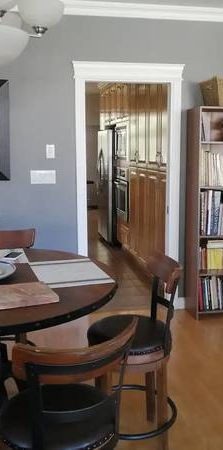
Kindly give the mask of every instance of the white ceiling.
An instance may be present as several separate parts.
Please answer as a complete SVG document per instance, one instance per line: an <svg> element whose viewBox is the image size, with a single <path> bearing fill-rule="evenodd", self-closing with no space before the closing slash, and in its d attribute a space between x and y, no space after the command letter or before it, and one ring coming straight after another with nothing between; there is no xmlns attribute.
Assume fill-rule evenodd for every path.
<svg viewBox="0 0 223 450"><path fill-rule="evenodd" d="M221 0L102 0L106 2L111 2L116 3L114 2L129 3L133 3L137 4L142 3L148 4L169 5L190 6L214 7L216 7L223 8L223 1ZM85 1L90 1L88 0L82 0L83 4L84 2Z"/></svg>

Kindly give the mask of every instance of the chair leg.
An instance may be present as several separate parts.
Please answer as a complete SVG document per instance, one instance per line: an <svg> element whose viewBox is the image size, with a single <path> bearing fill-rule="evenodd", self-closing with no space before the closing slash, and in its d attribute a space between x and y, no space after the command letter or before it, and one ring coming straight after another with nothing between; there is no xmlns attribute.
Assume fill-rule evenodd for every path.
<svg viewBox="0 0 223 450"><path fill-rule="evenodd" d="M3 381L1 381L0 384L0 409L4 404L4 402L8 400L8 396L7 391L6 389Z"/></svg>
<svg viewBox="0 0 223 450"><path fill-rule="evenodd" d="M153 372L149 372L145 374L145 380L146 392L145 390L146 396L146 404L147 420L151 422L154 422L155 418L156 408L156 403L155 384L155 373Z"/></svg>
<svg viewBox="0 0 223 450"><path fill-rule="evenodd" d="M107 374L100 376L102 377L97 377L95 380L95 386L97 387L105 393L109 395L112 393L112 372L108 372Z"/></svg>
<svg viewBox="0 0 223 450"><path fill-rule="evenodd" d="M157 370L157 375L156 379L157 383L157 417L158 427L162 425L163 423L167 421L168 417L167 391L167 367L165 363L161 368ZM165 432L159 437L160 447L161 450L168 450L169 446L168 445L168 432Z"/></svg>

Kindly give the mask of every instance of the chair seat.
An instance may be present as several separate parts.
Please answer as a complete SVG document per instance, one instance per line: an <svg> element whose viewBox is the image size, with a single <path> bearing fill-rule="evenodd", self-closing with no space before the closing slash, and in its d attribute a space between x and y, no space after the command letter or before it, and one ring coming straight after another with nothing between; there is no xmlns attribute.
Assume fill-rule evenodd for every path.
<svg viewBox="0 0 223 450"><path fill-rule="evenodd" d="M113 403L109 403L109 407L106 410L106 414L102 414L98 413L84 421L82 418L80 422L60 423L53 424L48 421L45 424L45 441L44 450L78 450L83 449L92 450L98 448L114 448L115 444L111 447L111 441L117 441L117 437L115 434L115 407ZM32 449L31 440L32 442L31 432L29 406L29 390L27 389L11 399L3 409L0 419L0 430L1 436L5 442L15 448L28 449ZM65 411L70 410L78 410L92 406L102 401L106 396L98 388L84 384L75 384L73 385L43 386L44 409Z"/></svg>
<svg viewBox="0 0 223 450"><path fill-rule="evenodd" d="M165 324L160 320L152 321L149 317L137 315L138 323L135 335L129 355L143 355L163 351L164 349L164 338ZM99 321L98 321L91 326L88 331L88 339L90 345L96 345L113 338L123 330L131 319L132 315L116 315L114 316L106 317ZM171 335L169 331L169 344L170 342L169 349L171 346Z"/></svg>

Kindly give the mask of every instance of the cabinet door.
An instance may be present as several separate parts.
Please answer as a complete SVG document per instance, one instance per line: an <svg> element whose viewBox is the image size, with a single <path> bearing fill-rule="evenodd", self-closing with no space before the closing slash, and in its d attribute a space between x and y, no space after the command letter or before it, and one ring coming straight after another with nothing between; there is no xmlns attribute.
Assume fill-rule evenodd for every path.
<svg viewBox="0 0 223 450"><path fill-rule="evenodd" d="M110 90L108 87L105 91L105 123L108 124L110 123L111 117L111 99Z"/></svg>
<svg viewBox="0 0 223 450"><path fill-rule="evenodd" d="M105 126L105 96L104 92L100 92L100 130L104 130Z"/></svg>
<svg viewBox="0 0 223 450"><path fill-rule="evenodd" d="M137 133L138 135L137 128L137 111L136 90L136 85L131 83L130 88L130 105L129 126L129 137L130 157L130 161L132 162L136 162L136 159L138 150Z"/></svg>
<svg viewBox="0 0 223 450"><path fill-rule="evenodd" d="M149 106L146 111L147 135L148 159L148 163L152 165L152 166L157 165L157 150L158 142L157 144L158 126L158 99L157 84L152 84L147 87L149 94L147 91L147 99L149 97Z"/></svg>
<svg viewBox="0 0 223 450"><path fill-rule="evenodd" d="M117 85L116 93L117 109L117 119L120 119L122 115L122 85L120 84Z"/></svg>
<svg viewBox="0 0 223 450"><path fill-rule="evenodd" d="M148 197L147 182L148 178L147 171L142 169L138 169L138 187L139 197L138 220L138 255L142 261L146 263L148 256L148 241L149 237L147 220L148 214Z"/></svg>
<svg viewBox="0 0 223 450"><path fill-rule="evenodd" d="M146 97L146 87L143 83L138 86L138 162L141 163L145 163L146 161L146 113L145 109Z"/></svg>
<svg viewBox="0 0 223 450"><path fill-rule="evenodd" d="M111 110L111 121L115 121L117 118L117 90L116 85L112 85L110 89L110 96L111 102L110 100Z"/></svg>
<svg viewBox="0 0 223 450"><path fill-rule="evenodd" d="M156 222L156 200L157 180L157 176L155 172L148 172L147 179L147 198L146 217L147 239L146 246L147 258L152 254L155 249L156 245L155 238L156 232L156 228L158 225Z"/></svg>
<svg viewBox="0 0 223 450"><path fill-rule="evenodd" d="M131 252L137 254L138 250L138 224L139 206L138 183L138 176L137 169L130 169L130 184L129 191L130 189L129 196L129 225L130 235L129 244Z"/></svg>
<svg viewBox="0 0 223 450"><path fill-rule="evenodd" d="M169 143L168 136L168 113L167 109L168 105L168 87L167 83L162 85L161 94L161 138L162 140L161 144L162 164L165 165L167 164L168 150L168 141Z"/></svg>
<svg viewBox="0 0 223 450"><path fill-rule="evenodd" d="M165 252L165 221L166 213L165 215L166 207L166 175L164 174L159 174L157 177L156 195L155 202L156 206L155 213L155 225L156 223L155 232L155 248L160 251Z"/></svg>
<svg viewBox="0 0 223 450"><path fill-rule="evenodd" d="M122 87L122 117L125 118L128 116L129 110L129 88L127 84L123 84Z"/></svg>

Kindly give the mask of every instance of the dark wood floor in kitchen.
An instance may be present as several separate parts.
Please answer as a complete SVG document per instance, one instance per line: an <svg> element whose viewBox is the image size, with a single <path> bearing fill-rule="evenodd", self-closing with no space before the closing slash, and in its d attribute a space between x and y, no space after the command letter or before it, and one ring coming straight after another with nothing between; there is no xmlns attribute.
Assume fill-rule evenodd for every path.
<svg viewBox="0 0 223 450"><path fill-rule="evenodd" d="M88 211L89 250L89 256L107 265L117 279L119 288L112 301L104 308L105 310L124 309L136 309L134 308L144 309L148 307L150 294L150 282L143 272L128 256L121 248L115 247L111 247L101 240L99 238L97 230L97 217L98 213L96 208Z"/></svg>

